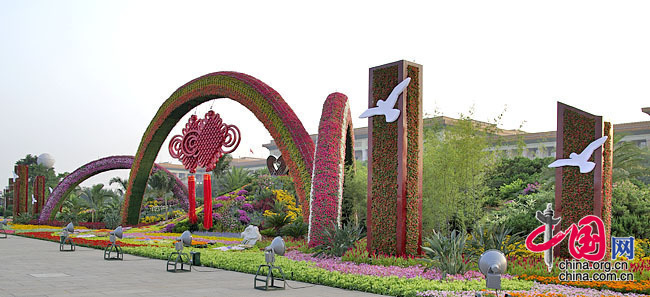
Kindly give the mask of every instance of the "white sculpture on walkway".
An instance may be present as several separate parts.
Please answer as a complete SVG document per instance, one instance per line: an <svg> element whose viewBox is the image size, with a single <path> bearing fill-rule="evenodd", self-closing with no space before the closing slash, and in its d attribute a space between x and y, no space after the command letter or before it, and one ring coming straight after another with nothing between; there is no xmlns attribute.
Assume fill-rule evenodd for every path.
<svg viewBox="0 0 650 297"><path fill-rule="evenodd" d="M257 243L256 242L262 239L262 237L257 226L251 225L250 225L246 227L246 229L240 234L243 238L242 245L253 246Z"/></svg>

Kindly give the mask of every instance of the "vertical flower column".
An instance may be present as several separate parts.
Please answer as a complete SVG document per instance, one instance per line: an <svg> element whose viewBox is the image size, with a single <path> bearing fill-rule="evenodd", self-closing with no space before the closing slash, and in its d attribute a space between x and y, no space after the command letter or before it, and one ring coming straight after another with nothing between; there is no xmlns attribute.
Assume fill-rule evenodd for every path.
<svg viewBox="0 0 650 297"><path fill-rule="evenodd" d="M13 184L13 195L14 193L13 202L14 205L13 210L13 216L16 217L20 214L20 178L17 178Z"/></svg>
<svg viewBox="0 0 650 297"><path fill-rule="evenodd" d="M603 197L602 210L601 217L605 226L606 238L605 242L610 243L611 241L612 203L613 168L613 149L614 145L613 140L613 126L611 122L604 122L603 131L604 136L609 136L603 147L603 181L602 183L603 189L602 193ZM607 248L606 255L611 254L611 246Z"/></svg>
<svg viewBox="0 0 650 297"><path fill-rule="evenodd" d="M368 132L369 136L368 151L368 208L367 212L368 252L403 255L421 253L422 205L422 97L422 66L403 60L370 69L370 83L368 107L373 109L379 100L386 100L395 87L407 77L411 78L409 85L398 98L394 108L400 110L400 115L395 122L386 122L385 115L377 115L368 118Z"/></svg>
<svg viewBox="0 0 650 297"><path fill-rule="evenodd" d="M196 196L195 198L196 185L195 176L193 175L189 175L188 178L188 195L189 205L188 216L189 222L194 225L197 221L196 210Z"/></svg>
<svg viewBox="0 0 650 297"><path fill-rule="evenodd" d="M603 148L599 147L588 160L596 164L594 169L587 173L580 173L579 168L575 166L556 167L555 213L562 218L558 230L566 230L571 224L576 223L585 216L592 215L605 219L607 215L603 216L604 203L603 196ZM602 116L597 116L559 102L557 108L556 159L569 159L571 153L580 153L593 141L603 136L603 123ZM561 257L570 257L565 240L555 248L555 254ZM609 230L611 222L604 227ZM604 235L609 239L609 234Z"/></svg>
<svg viewBox="0 0 650 297"><path fill-rule="evenodd" d="M204 179L203 183L204 187L204 220L203 225L206 230L209 230L212 226L212 197L211 193L212 189L211 184L211 175L208 173L204 174Z"/></svg>
<svg viewBox="0 0 650 297"><path fill-rule="evenodd" d="M32 210L34 215L35 214L39 214L42 207L44 203L43 203L45 199L45 177L43 176L36 176L36 178L34 184L34 189L33 191L36 202L33 206Z"/></svg>
<svg viewBox="0 0 650 297"><path fill-rule="evenodd" d="M28 203L32 201L28 197L28 184L29 179L28 170L28 165L15 165L15 171L19 177L18 182L18 208L19 208L17 213L15 212L16 215L29 212Z"/></svg>

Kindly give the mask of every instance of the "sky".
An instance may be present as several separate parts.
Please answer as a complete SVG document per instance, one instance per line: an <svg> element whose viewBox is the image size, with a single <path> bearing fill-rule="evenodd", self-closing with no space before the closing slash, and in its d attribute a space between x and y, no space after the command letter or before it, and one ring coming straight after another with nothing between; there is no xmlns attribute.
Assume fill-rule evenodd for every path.
<svg viewBox="0 0 650 297"><path fill-rule="evenodd" d="M86 1L20 1L0 0L0 125L4 141L0 158L0 184L5 186L16 161L28 154L50 153L56 160L56 172L71 172L85 163L110 155L134 155L145 130L162 103L181 85L202 75L219 71L236 71L252 75L277 90L298 116L308 133L316 133L324 101L329 93L342 92L349 97L355 127L367 126L367 120L357 118L367 108L369 68L403 59L423 65L424 113L457 117L472 110L474 119L488 121L503 113L500 127L531 132L551 131L556 129L556 101L560 101L618 123L650 120L640 109L650 105L650 43L648 36L650 1L326 1ZM272 138L251 112L229 99L219 99L202 104L189 113L201 117L211 108L241 129L242 141L234 156L266 158L270 152L261 146ZM100 174L81 185L106 182L113 176L128 177L128 169ZM177 162L168 155L166 141L156 162ZM167 141L183 127L189 114L173 130Z"/></svg>

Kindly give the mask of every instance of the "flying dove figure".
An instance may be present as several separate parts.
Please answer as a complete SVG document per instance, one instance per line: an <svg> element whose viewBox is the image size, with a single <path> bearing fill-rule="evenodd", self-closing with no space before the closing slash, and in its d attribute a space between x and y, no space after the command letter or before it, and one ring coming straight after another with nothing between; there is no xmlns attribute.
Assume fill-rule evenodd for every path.
<svg viewBox="0 0 650 297"><path fill-rule="evenodd" d="M32 195L32 204L36 203L37 201L34 197L33 193Z"/></svg>
<svg viewBox="0 0 650 297"><path fill-rule="evenodd" d="M394 122L398 118L400 114L400 110L394 108L397 101L398 97L408 85L411 79L412 78L408 77L394 88L388 97L384 100L378 100L376 106L368 109L361 114L359 118L365 118L376 115L385 115L386 119L386 122Z"/></svg>
<svg viewBox="0 0 650 297"><path fill-rule="evenodd" d="M579 155L574 152L570 154L569 159L559 159L548 165L548 167L578 166L580 170L580 173L587 173L592 171L595 167L595 163L588 161L592 154L597 149L607 140L608 136L604 136L589 144Z"/></svg>
<svg viewBox="0 0 650 297"><path fill-rule="evenodd" d="M49 188L50 195L52 193L53 189L51 187L47 187Z"/></svg>

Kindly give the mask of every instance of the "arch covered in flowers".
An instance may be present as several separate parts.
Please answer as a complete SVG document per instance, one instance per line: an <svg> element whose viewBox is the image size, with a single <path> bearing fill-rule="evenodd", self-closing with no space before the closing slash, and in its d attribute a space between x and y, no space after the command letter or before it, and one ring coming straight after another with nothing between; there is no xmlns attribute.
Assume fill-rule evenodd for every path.
<svg viewBox="0 0 650 297"><path fill-rule="evenodd" d="M314 143L293 111L276 91L256 78L242 73L232 72L217 72L202 76L189 82L178 89L164 102L150 123L142 138L130 172L129 182L125 197L122 214L122 223L127 224L137 224L139 217L145 186L153 163L163 143L170 132L179 120L193 108L204 102L219 98L229 98L239 103L248 109L260 120L276 142L290 170L290 174L294 182L299 200L303 208L308 207L305 202L307 195L310 191L313 161Z"/></svg>
<svg viewBox="0 0 650 297"><path fill-rule="evenodd" d="M43 223L49 220L53 220L60 207L71 191L75 189L80 183L93 176L107 171L119 169L129 169L132 167L134 156L112 156L96 160L83 165L67 176L57 185L48 198L47 201L40 214L39 221ZM173 189L174 196L180 199L181 205L184 209L188 209L188 189L179 179L166 169L155 163L152 173L162 170L175 179L175 183Z"/></svg>
<svg viewBox="0 0 650 297"><path fill-rule="evenodd" d="M354 138L350 108L347 96L340 93L334 93L329 95L324 104L318 131L319 136L315 153L312 180L312 185L309 206L309 214L309 229L308 238L309 246L313 247L322 243L325 239L323 231L336 225L340 224L341 217L343 186L345 170L345 165L354 165Z"/></svg>

